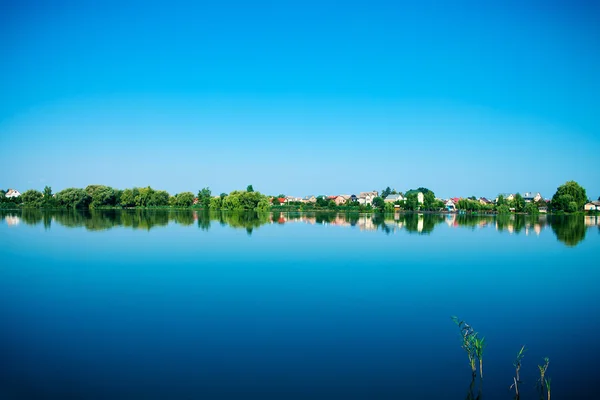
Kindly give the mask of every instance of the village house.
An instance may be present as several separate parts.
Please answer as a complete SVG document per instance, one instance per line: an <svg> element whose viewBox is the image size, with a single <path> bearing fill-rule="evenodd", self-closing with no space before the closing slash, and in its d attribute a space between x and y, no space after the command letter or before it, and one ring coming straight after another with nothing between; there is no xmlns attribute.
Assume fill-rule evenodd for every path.
<svg viewBox="0 0 600 400"><path fill-rule="evenodd" d="M361 192L358 197L358 200L359 204L364 205L372 205L372 202L374 198L378 196L378 192L376 191L373 191L369 192Z"/></svg>
<svg viewBox="0 0 600 400"><path fill-rule="evenodd" d="M533 202L537 202L543 199L540 193L539 192L535 193L531 192L526 192L522 194L522 197L526 203Z"/></svg>
<svg viewBox="0 0 600 400"><path fill-rule="evenodd" d="M348 195L338 195L340 196L336 196L334 200L336 205L339 206L344 204L350 200L350 196Z"/></svg>
<svg viewBox="0 0 600 400"><path fill-rule="evenodd" d="M584 205L584 210L587 211L600 211L600 201L593 201Z"/></svg>
<svg viewBox="0 0 600 400"><path fill-rule="evenodd" d="M305 196L302 200L303 203L316 203L317 200L315 196L313 195L308 195L310 196Z"/></svg>
<svg viewBox="0 0 600 400"><path fill-rule="evenodd" d="M449 212L455 212L456 210L456 205L453 199L448 199L445 203L446 210Z"/></svg>
<svg viewBox="0 0 600 400"><path fill-rule="evenodd" d="M494 203L497 203L498 201L499 196L502 195L506 201L510 201L514 200L515 196L514 194L506 193L501 193L494 201Z"/></svg>
<svg viewBox="0 0 600 400"><path fill-rule="evenodd" d="M22 195L21 194L18 190L12 189L8 189L8 190L5 195L5 197L10 198L18 197Z"/></svg>
<svg viewBox="0 0 600 400"><path fill-rule="evenodd" d="M403 201L405 200L402 194L389 194L384 200L384 202L389 203L394 203L397 201Z"/></svg>
<svg viewBox="0 0 600 400"><path fill-rule="evenodd" d="M484 197L480 197L479 200L478 200L481 205L489 205L494 203L490 200Z"/></svg>

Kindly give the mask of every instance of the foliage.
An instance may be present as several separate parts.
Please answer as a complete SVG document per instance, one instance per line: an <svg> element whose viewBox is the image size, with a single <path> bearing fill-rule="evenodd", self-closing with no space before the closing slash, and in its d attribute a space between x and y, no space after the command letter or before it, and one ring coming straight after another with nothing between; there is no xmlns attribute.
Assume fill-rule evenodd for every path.
<svg viewBox="0 0 600 400"><path fill-rule="evenodd" d="M259 192L249 191L233 191L223 199L222 206L225 209L232 211L252 211L268 209L270 206L269 200L267 196L263 195Z"/></svg>
<svg viewBox="0 0 600 400"><path fill-rule="evenodd" d="M76 208L85 208L89 207L92 199L91 198L84 189L73 188L69 188L61 191L56 194L56 200L58 205L63 207L75 209Z"/></svg>
<svg viewBox="0 0 600 400"><path fill-rule="evenodd" d="M498 214L509 214L510 212L510 210L508 206L509 205L503 204L498 207L497 206L497 210Z"/></svg>
<svg viewBox="0 0 600 400"><path fill-rule="evenodd" d="M41 207L43 202L43 194L37 190L31 189L24 192L20 197L21 202L22 202L24 207L37 208Z"/></svg>
<svg viewBox="0 0 600 400"><path fill-rule="evenodd" d="M581 211L587 201L587 195L585 189L576 182L574 181L569 181L558 187L556 193L553 195L551 203L552 209L556 211L572 212Z"/></svg>
<svg viewBox="0 0 600 400"><path fill-rule="evenodd" d="M246 191L249 192L254 192L253 186L252 185L248 185Z"/></svg>
<svg viewBox="0 0 600 400"><path fill-rule="evenodd" d="M497 208L498 207L506 205L506 201L503 195L501 194L500 194L497 199L496 204Z"/></svg>
<svg viewBox="0 0 600 400"><path fill-rule="evenodd" d="M515 208L515 212L523 212L525 208L525 202L523 198L520 193L517 193L514 198L513 203L513 207Z"/></svg>
<svg viewBox="0 0 600 400"><path fill-rule="evenodd" d="M524 211L528 214L534 215L539 214L539 210L538 206L535 202L531 202L526 204Z"/></svg>
<svg viewBox="0 0 600 400"><path fill-rule="evenodd" d="M387 187L381 191L381 197L385 199L385 198L391 194L392 194L392 190L389 186Z"/></svg>
<svg viewBox="0 0 600 400"><path fill-rule="evenodd" d="M193 205L194 199L194 194L191 192L183 192L172 196L173 200L171 204L177 207L189 207Z"/></svg>
<svg viewBox="0 0 600 400"><path fill-rule="evenodd" d="M109 206L116 206L116 197L114 189L110 187L102 185L88 185L85 190L87 194L91 197L90 208L93 208Z"/></svg>
<svg viewBox="0 0 600 400"><path fill-rule="evenodd" d="M198 205L200 206L204 209L206 209L210 208L211 200L211 190L207 187L205 187L198 192Z"/></svg>
<svg viewBox="0 0 600 400"><path fill-rule="evenodd" d="M47 208L51 208L56 207L56 200L52 194L52 190L50 186L45 186L44 189L43 194L42 207Z"/></svg>
<svg viewBox="0 0 600 400"><path fill-rule="evenodd" d="M372 200L373 206L379 208L379 209L383 209L385 202L383 198L378 196Z"/></svg>
<svg viewBox="0 0 600 400"><path fill-rule="evenodd" d="M460 331L462 344L460 345L467 354L472 371L474 377L476 373L476 366L475 362L477 357L476 344L477 334L471 326L465 322L460 320L455 316L452 317L452 319L458 327Z"/></svg>

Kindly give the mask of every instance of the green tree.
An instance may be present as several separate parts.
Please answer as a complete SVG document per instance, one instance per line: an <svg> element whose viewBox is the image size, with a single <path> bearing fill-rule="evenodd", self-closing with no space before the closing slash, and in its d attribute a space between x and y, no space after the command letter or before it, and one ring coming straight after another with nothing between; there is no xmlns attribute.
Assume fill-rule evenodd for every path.
<svg viewBox="0 0 600 400"><path fill-rule="evenodd" d="M515 212L523 212L525 208L525 202L521 194L517 193L514 198L514 204Z"/></svg>
<svg viewBox="0 0 600 400"><path fill-rule="evenodd" d="M20 197L21 202L22 202L24 207L33 208L38 208L42 206L43 197L42 193L36 190L31 189L24 192Z"/></svg>
<svg viewBox="0 0 600 400"><path fill-rule="evenodd" d="M159 191L154 191L151 195L150 200L148 205L157 207L164 206L168 206L169 204L169 194L167 191L161 190L157 190Z"/></svg>
<svg viewBox="0 0 600 400"><path fill-rule="evenodd" d="M175 201L176 206L181 207L189 207L193 205L194 199L194 194L191 192L183 192L176 195L176 203Z"/></svg>
<svg viewBox="0 0 600 400"><path fill-rule="evenodd" d="M59 206L70 208L87 208L91 202L91 198L84 189L73 188L69 188L61 191L56 194L56 200Z"/></svg>
<svg viewBox="0 0 600 400"><path fill-rule="evenodd" d="M42 207L47 208L51 208L56 207L56 202L54 196L53 196L51 187L47 186L45 186L43 193Z"/></svg>
<svg viewBox="0 0 600 400"><path fill-rule="evenodd" d="M436 209L435 204L436 203L435 196L434 192L430 191L428 191L424 193L424 198L423 209L431 211Z"/></svg>
<svg viewBox="0 0 600 400"><path fill-rule="evenodd" d="M210 208L211 198L211 190L207 187L205 187L198 192L198 204L204 209L208 209Z"/></svg>
<svg viewBox="0 0 600 400"><path fill-rule="evenodd" d="M534 215L539 214L539 209L537 204L533 202L531 202L526 204L525 209L524 211L528 214Z"/></svg>
<svg viewBox="0 0 600 400"><path fill-rule="evenodd" d="M419 205L418 200L418 196L417 192L409 192L411 193L406 192L408 193L406 197L405 204L405 209L408 210L413 211L418 210Z"/></svg>
<svg viewBox="0 0 600 400"><path fill-rule="evenodd" d="M381 197L377 196L372 200L373 206L378 208L382 210L385 204L384 199Z"/></svg>
<svg viewBox="0 0 600 400"><path fill-rule="evenodd" d="M222 206L222 198L220 197L213 197L210 199L209 208L212 210L217 210L221 208Z"/></svg>
<svg viewBox="0 0 600 400"><path fill-rule="evenodd" d="M506 205L506 201L503 195L501 194L500 194L497 199L496 206L499 207L505 205Z"/></svg>
<svg viewBox="0 0 600 400"><path fill-rule="evenodd" d="M576 182L574 181L569 181L558 187L556 192L552 198L551 205L554 210L569 212L581 211L587 201L587 195L585 189Z"/></svg>
<svg viewBox="0 0 600 400"><path fill-rule="evenodd" d="M248 185L246 191L249 192L254 192L253 186L252 185Z"/></svg>
<svg viewBox="0 0 600 400"><path fill-rule="evenodd" d="M135 200L135 198L137 194L137 188L133 188L135 189L125 189L121 194L120 202L121 206L126 207L133 207L136 205Z"/></svg>
<svg viewBox="0 0 600 400"><path fill-rule="evenodd" d="M116 199L114 189L110 187L102 185L88 185L85 190L86 192L91 198L90 208L93 208L109 206L114 206L116 203Z"/></svg>

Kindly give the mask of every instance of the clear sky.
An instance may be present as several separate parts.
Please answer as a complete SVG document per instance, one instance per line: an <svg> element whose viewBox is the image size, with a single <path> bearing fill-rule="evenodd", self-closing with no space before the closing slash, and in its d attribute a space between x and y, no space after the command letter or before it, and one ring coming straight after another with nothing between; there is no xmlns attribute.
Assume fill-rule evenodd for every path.
<svg viewBox="0 0 600 400"><path fill-rule="evenodd" d="M0 171L0 188L39 189L49 184L55 190L101 183L119 188L148 185L174 193L210 186L214 194L245 188L249 183L262 193L295 195L353 193L390 187L403 191L424 185L441 197L474 195L492 197L501 192L539 191L547 198L566 180L577 180L595 200L600 194L600 6L594 1L323 1L201 1L185 3L174 1L112 2L0 0L0 142L4 161Z"/></svg>

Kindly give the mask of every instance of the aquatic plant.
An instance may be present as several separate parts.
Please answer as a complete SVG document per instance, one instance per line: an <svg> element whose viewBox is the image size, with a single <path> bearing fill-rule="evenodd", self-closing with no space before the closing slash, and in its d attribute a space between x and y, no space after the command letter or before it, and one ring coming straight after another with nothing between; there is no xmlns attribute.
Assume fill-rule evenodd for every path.
<svg viewBox="0 0 600 400"><path fill-rule="evenodd" d="M478 339L477 334L476 332L474 339L474 347L475 353L479 362L480 377L483 378L482 365L482 361L484 350L487 345L485 341L485 337L479 338Z"/></svg>
<svg viewBox="0 0 600 400"><path fill-rule="evenodd" d="M550 358L546 357L544 359L544 365L538 365L538 366L540 373L540 377L539 382L541 386L542 390L543 389L545 381L545 376L549 363L549 359Z"/></svg>
<svg viewBox="0 0 600 400"><path fill-rule="evenodd" d="M514 360L513 367L514 365L516 371L516 375L513 379L514 383L511 385L509 389L515 388L516 396L518 399L519 397L519 389L518 387L521 382L520 379L520 374L521 362L524 356L525 349L525 345L523 345L517 354L515 361Z"/></svg>
<svg viewBox="0 0 600 400"><path fill-rule="evenodd" d="M549 378L545 379L545 380L547 391L547 400L550 400L551 392L551 380L552 379Z"/></svg>
<svg viewBox="0 0 600 400"><path fill-rule="evenodd" d="M455 316L452 317L452 319L459 328L461 335L462 343L461 347L466 351L472 371L473 377L476 375L476 359L477 355L475 343L477 338L477 334L471 326L465 322L460 320Z"/></svg>

